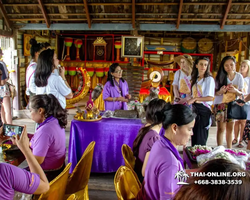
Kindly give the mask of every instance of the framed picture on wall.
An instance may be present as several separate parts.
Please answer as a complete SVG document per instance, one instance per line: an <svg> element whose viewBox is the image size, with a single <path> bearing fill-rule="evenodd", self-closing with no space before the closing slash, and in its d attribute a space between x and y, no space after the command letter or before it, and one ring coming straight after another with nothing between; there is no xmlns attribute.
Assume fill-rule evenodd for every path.
<svg viewBox="0 0 250 200"><path fill-rule="evenodd" d="M124 57L143 58L144 44L144 37L142 36L122 36L122 42L121 57Z"/></svg>
<svg viewBox="0 0 250 200"><path fill-rule="evenodd" d="M23 48L24 56L30 56L30 50L31 46L29 42L30 42L30 40L33 36L29 34L24 34L23 37L23 46L24 50Z"/></svg>

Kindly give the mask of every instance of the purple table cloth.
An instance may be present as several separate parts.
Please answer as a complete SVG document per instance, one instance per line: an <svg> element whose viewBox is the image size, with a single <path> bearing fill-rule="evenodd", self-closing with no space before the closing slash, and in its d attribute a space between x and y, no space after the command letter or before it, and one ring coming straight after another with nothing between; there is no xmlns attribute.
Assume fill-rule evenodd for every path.
<svg viewBox="0 0 250 200"><path fill-rule="evenodd" d="M70 172L72 172L77 163L80 159L86 148L90 142L94 141L96 142L94 150L93 160L92 167L92 172L101 173L106 173L115 172L122 165L124 165L124 162L121 151L122 144L127 144L132 148L133 142L137 135L139 130L142 126L141 120L137 119L119 119L109 118L107 119L103 119L99 121L93 122L85 122L81 121L73 120L71 124L70 137L68 153L68 162L71 162L72 164Z"/></svg>

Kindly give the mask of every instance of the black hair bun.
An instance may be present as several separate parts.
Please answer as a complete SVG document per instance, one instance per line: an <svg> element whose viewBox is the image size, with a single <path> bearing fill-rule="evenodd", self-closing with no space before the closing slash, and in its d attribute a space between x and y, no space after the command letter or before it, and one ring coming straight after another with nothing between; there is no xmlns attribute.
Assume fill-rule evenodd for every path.
<svg viewBox="0 0 250 200"><path fill-rule="evenodd" d="M37 41L33 38L31 38L29 42L31 46L32 45L36 45L37 43Z"/></svg>

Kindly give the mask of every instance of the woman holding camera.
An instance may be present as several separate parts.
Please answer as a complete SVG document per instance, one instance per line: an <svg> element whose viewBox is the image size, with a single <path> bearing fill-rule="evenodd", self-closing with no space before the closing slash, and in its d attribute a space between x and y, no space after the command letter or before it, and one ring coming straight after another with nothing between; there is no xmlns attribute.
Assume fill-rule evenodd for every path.
<svg viewBox="0 0 250 200"><path fill-rule="evenodd" d="M27 134L26 127L25 125L21 136L17 138L12 138L15 142L24 155L26 159L29 166L30 172L7 163L0 163L0 200L6 200L13 199L15 191L28 194L41 194L47 192L49 189L49 183L42 169L29 147L29 140ZM0 139L0 145L5 138L1 134Z"/></svg>

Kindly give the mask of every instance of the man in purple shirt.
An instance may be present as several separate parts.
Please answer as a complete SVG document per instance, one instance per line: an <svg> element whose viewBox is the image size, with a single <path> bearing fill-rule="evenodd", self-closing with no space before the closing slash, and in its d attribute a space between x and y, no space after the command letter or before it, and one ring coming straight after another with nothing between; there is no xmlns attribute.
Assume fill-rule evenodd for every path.
<svg viewBox="0 0 250 200"><path fill-rule="evenodd" d="M119 110L127 110L127 103L131 96L129 93L128 89L128 85L126 81L122 78L122 70L118 63L113 63L110 67L109 69L107 82L104 87L103 92L103 99L105 103L105 110L112 110L110 111Z"/></svg>
<svg viewBox="0 0 250 200"><path fill-rule="evenodd" d="M15 191L30 194L41 194L47 192L49 189L49 183L41 167L33 155L29 147L29 140L27 135L26 126L24 126L23 132L20 138L13 138L13 139L19 148L25 156L29 166L30 172L12 165L4 163L0 163L0 200L8 200L13 199ZM2 142L3 136L1 135L0 139L0 143Z"/></svg>

